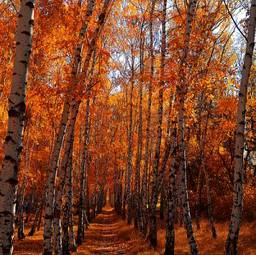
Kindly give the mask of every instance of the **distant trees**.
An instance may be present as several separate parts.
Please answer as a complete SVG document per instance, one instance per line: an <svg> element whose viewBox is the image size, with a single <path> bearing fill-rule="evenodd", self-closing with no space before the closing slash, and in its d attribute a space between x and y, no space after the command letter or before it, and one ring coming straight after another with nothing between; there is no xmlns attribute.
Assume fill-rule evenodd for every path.
<svg viewBox="0 0 256 255"><path fill-rule="evenodd" d="M138 151L133 161L131 138L128 139L127 154L128 161L126 175L123 185L124 187L123 216L128 212L128 223L132 223L131 214L134 219L135 227L139 227L139 213L142 213L142 225L140 229L149 239L152 246L157 247L157 214L160 191L160 185L167 182L169 187L165 187L167 195L166 202L168 206L164 214L167 218L166 239L166 254L174 254L174 224L179 218L186 228L188 240L192 254L199 254L192 228L192 220L189 202L189 192L197 193L196 200L192 207L196 212L199 227L199 213L202 209L202 197L204 197L204 207L209 219L209 229L214 239L217 235L214 220L214 196L212 184L214 174L210 172L215 163L208 162L211 153L217 149L219 153L219 143L211 149L210 141L216 134L214 130L219 125L216 113L223 110L223 104L229 99L233 108L233 97L227 98L225 90L225 73L229 69L228 65L232 65L228 56L230 47L230 34L226 29L230 26L229 19L222 20L224 14L220 14L221 9L226 10L224 4L220 1L210 4L203 5L197 1L189 1L185 8L178 0L171 9L166 1L139 4L136 0L132 8L129 4L125 10L126 17L119 17L129 32L130 38L125 38L119 49L130 47L128 42L132 41L132 52L126 56L127 64L122 66L122 70L118 81L122 80L125 97L129 111L126 116L129 121L128 132L139 147L143 136L142 149L144 168L138 168ZM146 115L141 118L141 71L135 69L141 67L141 47L136 51L133 44L142 46L135 40L133 24L140 24L145 22L145 49L143 65L147 80L143 82L142 96L147 105L143 102ZM138 188L141 183L142 210L138 213ZM133 191L127 200L127 186L129 191L133 182ZM216 27L221 27L217 34L211 33ZM206 13L210 13L212 19L205 19ZM214 152L215 157L219 160L220 154ZM154 15L160 15L160 21L154 18ZM169 103L167 100L166 91L169 91ZM229 80L235 81L232 73ZM140 126L144 126L142 136ZM128 200L133 203L125 205ZM167 176L165 168L169 169ZM162 132L166 127L167 133ZM145 92L148 88L147 98ZM128 99L127 95L132 91ZM225 18L230 17L228 13ZM206 191L203 195L202 189ZM147 15L145 20L145 11ZM228 179L230 174L228 170Z"/></svg>
<svg viewBox="0 0 256 255"><path fill-rule="evenodd" d="M84 241L88 224L102 209L108 198L118 214L136 227L155 249L159 227L165 227L166 238L165 254L175 254L175 224L184 225L191 254L199 254L192 222L193 218L199 230L201 217L207 216L212 239L217 237L215 223L220 217L229 218L233 185L234 194L229 233L226 242L226 254L237 254L238 239L242 212L243 193L250 192L249 200L256 195L251 187L254 183L251 161L255 149L253 135L255 123L253 111L255 104L254 92L250 85L249 76L254 81L254 69L252 61L254 46L256 2L252 0L247 32L247 43L239 93L237 98L238 72L236 65L237 56L233 46L233 31L237 26L223 1L169 1L165 0L97 1L93 0L72 2L52 1L40 1L37 6L35 30L29 73L28 66L31 49L34 1L22 0L17 20L16 51L12 52L10 43L16 18L15 6L5 2L0 4L0 114L1 120L0 137L4 142L0 157L3 161L0 177L0 254L13 254L14 222L18 223L18 238L25 239L27 223L32 222L28 236L33 235L43 224L44 228L43 254L69 254ZM10 70L11 63L15 63L12 77ZM73 231L77 219L77 232ZM8 101L7 93L10 88L11 92ZM22 139L26 147L22 151ZM245 149L249 151L244 159ZM7 101L9 106L6 114Z"/></svg>

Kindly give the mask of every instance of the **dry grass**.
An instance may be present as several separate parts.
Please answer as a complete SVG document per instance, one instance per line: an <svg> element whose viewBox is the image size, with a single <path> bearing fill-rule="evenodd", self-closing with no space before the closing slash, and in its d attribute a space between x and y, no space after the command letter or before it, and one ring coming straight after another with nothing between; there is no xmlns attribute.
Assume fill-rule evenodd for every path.
<svg viewBox="0 0 256 255"><path fill-rule="evenodd" d="M14 246L14 254L25 255L29 255L40 254L42 253L43 245L43 230L37 231L32 237L28 236L27 235L30 229L31 228L26 228L25 231L26 238L23 240L15 240L17 239L15 235Z"/></svg>
<svg viewBox="0 0 256 255"><path fill-rule="evenodd" d="M217 239L212 239L211 234L209 230L207 221L203 220L201 223L201 230L195 230L195 235L198 245L199 250L202 255L208 254L219 255L223 255L224 253L225 242L227 235L228 227L228 223L216 223L217 235ZM255 223L245 223L242 227L240 232L239 245L239 254L244 255L256 255L256 246ZM185 255L190 254L189 249L187 242L186 235L184 228L180 227L176 227L175 235L175 253L179 255ZM164 250L165 242L165 229L158 230L158 249L159 254L163 254Z"/></svg>

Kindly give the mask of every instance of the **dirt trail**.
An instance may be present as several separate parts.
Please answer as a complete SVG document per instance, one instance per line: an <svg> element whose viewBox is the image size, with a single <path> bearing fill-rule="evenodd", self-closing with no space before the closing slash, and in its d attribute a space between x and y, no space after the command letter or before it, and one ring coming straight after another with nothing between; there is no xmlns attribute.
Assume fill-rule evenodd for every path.
<svg viewBox="0 0 256 255"><path fill-rule="evenodd" d="M94 221L90 223L89 227L85 232L85 240L82 245L78 247L78 251L71 255L117 255L121 254L132 255L147 255L160 254L158 253L154 253L150 248L148 243L134 229L133 225L128 225L118 216L112 208L108 207L103 209L101 214L97 215ZM43 246L43 229L38 230L33 237L27 236L30 228L25 228L26 239L18 241L15 237L14 254L23 255L33 255L42 254ZM78 229L75 226L75 231Z"/></svg>
<svg viewBox="0 0 256 255"><path fill-rule="evenodd" d="M106 208L103 209L102 213L98 215L94 221L85 232L85 242L78 248L78 252L74 254L86 255L89 254L111 255L128 254L126 255L138 254L143 251L150 250L147 243L135 232L132 226L127 226L127 224L118 217L112 208ZM142 254L153 254L155 253L147 252Z"/></svg>
<svg viewBox="0 0 256 255"><path fill-rule="evenodd" d="M160 222L162 227L158 232L158 248L155 252L151 250L148 243L134 229L132 225L128 226L125 221L124 221L118 217L112 208L104 208L103 212L97 216L95 220L91 223L89 227L85 232L85 242L78 248L78 252L71 254L74 255L117 255L121 254L134 255L155 255L164 254L165 240L165 221ZM222 255L225 244L225 239L227 235L228 226L228 222L216 223L216 225L218 232L218 238L213 240L210 233L207 220L202 220L200 230L195 230L195 234L200 252L202 254ZM42 254L43 244L43 229L38 230L33 237L27 236L30 228L25 228L26 239L19 241L15 239L14 248L14 254L23 255L35 255ZM240 234L239 254L246 255L255 255L256 253L255 222L243 223ZM190 254L189 247L187 242L186 233L183 227L176 226L175 235L175 254L184 255Z"/></svg>

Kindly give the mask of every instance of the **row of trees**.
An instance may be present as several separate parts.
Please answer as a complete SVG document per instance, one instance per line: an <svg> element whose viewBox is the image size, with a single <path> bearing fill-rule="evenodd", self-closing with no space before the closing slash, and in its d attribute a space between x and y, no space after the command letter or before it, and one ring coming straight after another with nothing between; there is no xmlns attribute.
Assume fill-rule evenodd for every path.
<svg viewBox="0 0 256 255"><path fill-rule="evenodd" d="M82 100L86 100L85 124L80 123L82 135L80 141L82 158L79 162L80 175L76 181L81 180L78 208L78 224L77 243L81 244L84 237L84 229L88 221L85 210L86 206L86 199L85 199L89 161L87 150L89 135L89 117L91 100L97 101L97 91L101 88L100 84L104 81L104 66L107 61L107 56L101 53L102 45L102 34L113 3L108 0L101 3L92 0L85 4L81 2L73 3L68 6L64 3L56 1L52 7L49 3L40 2L37 17L39 21L37 24L38 32L42 29L46 33L45 39L50 41L51 34L56 32L56 28L65 29L64 34L69 30L74 29L72 37L66 37L63 42L69 44L67 48L59 48L56 53L52 51L60 39L54 38L47 49L49 54L55 55L57 68L48 66L46 72L60 72L59 77L48 80L46 86L55 90L53 97L61 97L55 108L63 101L62 113L57 113L60 117L60 124L54 123L56 114L50 118L53 122L54 136L49 138L53 140L50 145L50 154L49 165L45 170L45 187L37 192L45 192L45 197L41 203L44 208L44 247L43 254L69 254L70 250L75 249L75 242L73 226L73 161L75 125ZM16 191L18 180L19 161L21 156L22 140L26 137L25 163L22 184L19 190L19 238L24 238L24 205L30 160L30 156L36 141L30 141L32 128L30 122L33 117L29 116L29 108L25 106L25 98L28 79L28 64L31 51L31 47L34 10L34 2L29 0L21 2L17 23L16 38L16 46L11 93L9 97L8 115L9 119L7 135L5 139L3 165L1 173L1 254L13 254L13 243L15 212ZM100 211L104 203L103 185L98 183L103 180L97 180L97 192L98 196L94 198L96 209ZM51 22L54 22L63 15L68 20L69 15L79 15L67 29L59 20L55 26L50 27ZM49 61L40 48L32 66L33 73L43 61ZM41 73L31 79L35 83L43 77ZM40 220L40 210L37 210L34 223ZM81 26L80 30L74 28L77 21ZM98 126L94 130L95 140L97 138ZM12 11L8 3L4 5L8 11ZM29 234L34 234L35 226L34 224ZM36 38L38 43L44 38ZM31 101L36 100L31 95ZM101 123L97 123L95 117L95 122L101 127ZM46 23L49 27L45 28Z"/></svg>
<svg viewBox="0 0 256 255"><path fill-rule="evenodd" d="M1 111L3 127L8 127L7 136L1 127L0 135L5 138L1 158L3 162L0 177L0 254L13 254L14 221L18 224L18 238L24 238L24 221L33 221L30 236L40 227L42 217L44 229L44 254L68 254L83 242L87 225L104 206L108 189L110 198L117 212L149 239L153 247L157 247L158 211L160 206L160 218L167 218L165 254L174 254L175 234L175 222L179 221L185 227L191 254L199 254L193 230L191 211L195 218L196 226L200 229L200 217L206 210L212 237L216 238L215 218L216 210L231 206L232 186L234 190L232 213L224 209L225 219L231 214L230 228L226 244L226 254L237 254L237 245L242 213L244 170L255 168L253 157L255 150L255 114L253 108L255 104L255 92L249 81L254 44L256 4L253 0L245 24L246 44L243 70L240 78L236 54L233 48L232 31L240 25L231 19L232 11L243 7L238 0L226 5L223 1L169 1L165 0L137 1L98 1L90 0L83 2L37 1L35 11L35 27L33 35L34 0L22 0L17 21L15 2L3 2L0 6L0 28L4 28L5 36L1 35L3 53L0 57L1 91ZM253 194L253 172L246 171L245 192ZM16 41L15 53L11 49L11 41ZM74 224L78 224L78 232L74 234ZM226 195L217 201L224 190ZM5 114L8 99L8 116ZM14 39L15 21L17 27ZM240 89L236 88L240 79ZM251 84L254 78L252 69ZM244 161L245 147L247 154ZM237 90L239 98L237 107Z"/></svg>
<svg viewBox="0 0 256 255"><path fill-rule="evenodd" d="M175 232L175 221L179 219L185 227L191 254L198 254L198 248L194 237L189 198L189 191L193 193L192 205L197 227L200 228L200 215L203 210L207 212L210 230L214 239L218 236L215 226L213 202L225 190L227 196L232 197L231 187L234 186L234 193L230 227L226 243L226 254L237 254L237 245L242 213L244 169L255 168L251 151L247 153L251 159L244 159L244 152L248 142L244 136L246 121L245 115L247 107L246 102L253 51L255 28L255 12L253 2L247 21L246 40L247 44L241 76L235 71L235 62L230 29L233 25L245 36L236 23L229 8L239 8L239 3L229 6L221 1L213 2L190 1L184 6L178 2L171 3L164 1L133 2L125 8L125 15L120 16L120 22L123 26L119 32L115 52L122 52L114 59L119 63L115 78L121 89L127 109L125 115L127 134L126 166L115 170L114 186L115 190L115 207L118 213L127 219L128 224L134 222L134 226L149 239L152 246L157 247L157 208L160 197L160 218L167 217L165 254L174 254ZM214 188L220 177L222 175L222 185ZM239 95L237 117L235 116L237 95ZM248 172L248 189L253 182ZM225 209L226 219L231 213ZM236 86L241 78L240 89ZM248 116L254 119L252 111ZM205 198L202 192L205 187ZM205 199L205 206L201 200ZM235 176L233 181L233 168Z"/></svg>

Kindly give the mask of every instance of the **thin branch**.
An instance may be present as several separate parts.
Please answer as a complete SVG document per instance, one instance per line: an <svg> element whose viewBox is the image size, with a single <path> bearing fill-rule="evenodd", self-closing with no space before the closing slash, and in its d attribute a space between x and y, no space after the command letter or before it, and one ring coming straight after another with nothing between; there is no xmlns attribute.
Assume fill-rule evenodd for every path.
<svg viewBox="0 0 256 255"><path fill-rule="evenodd" d="M14 9L16 13L17 15L18 13L18 12L16 7L12 0L9 0L9 1Z"/></svg>
<svg viewBox="0 0 256 255"><path fill-rule="evenodd" d="M233 22L240 33L245 39L247 42L247 37L246 36L239 27L234 18L230 10L229 9L229 8L225 0L223 0L223 2L228 12L228 13L230 16Z"/></svg>

